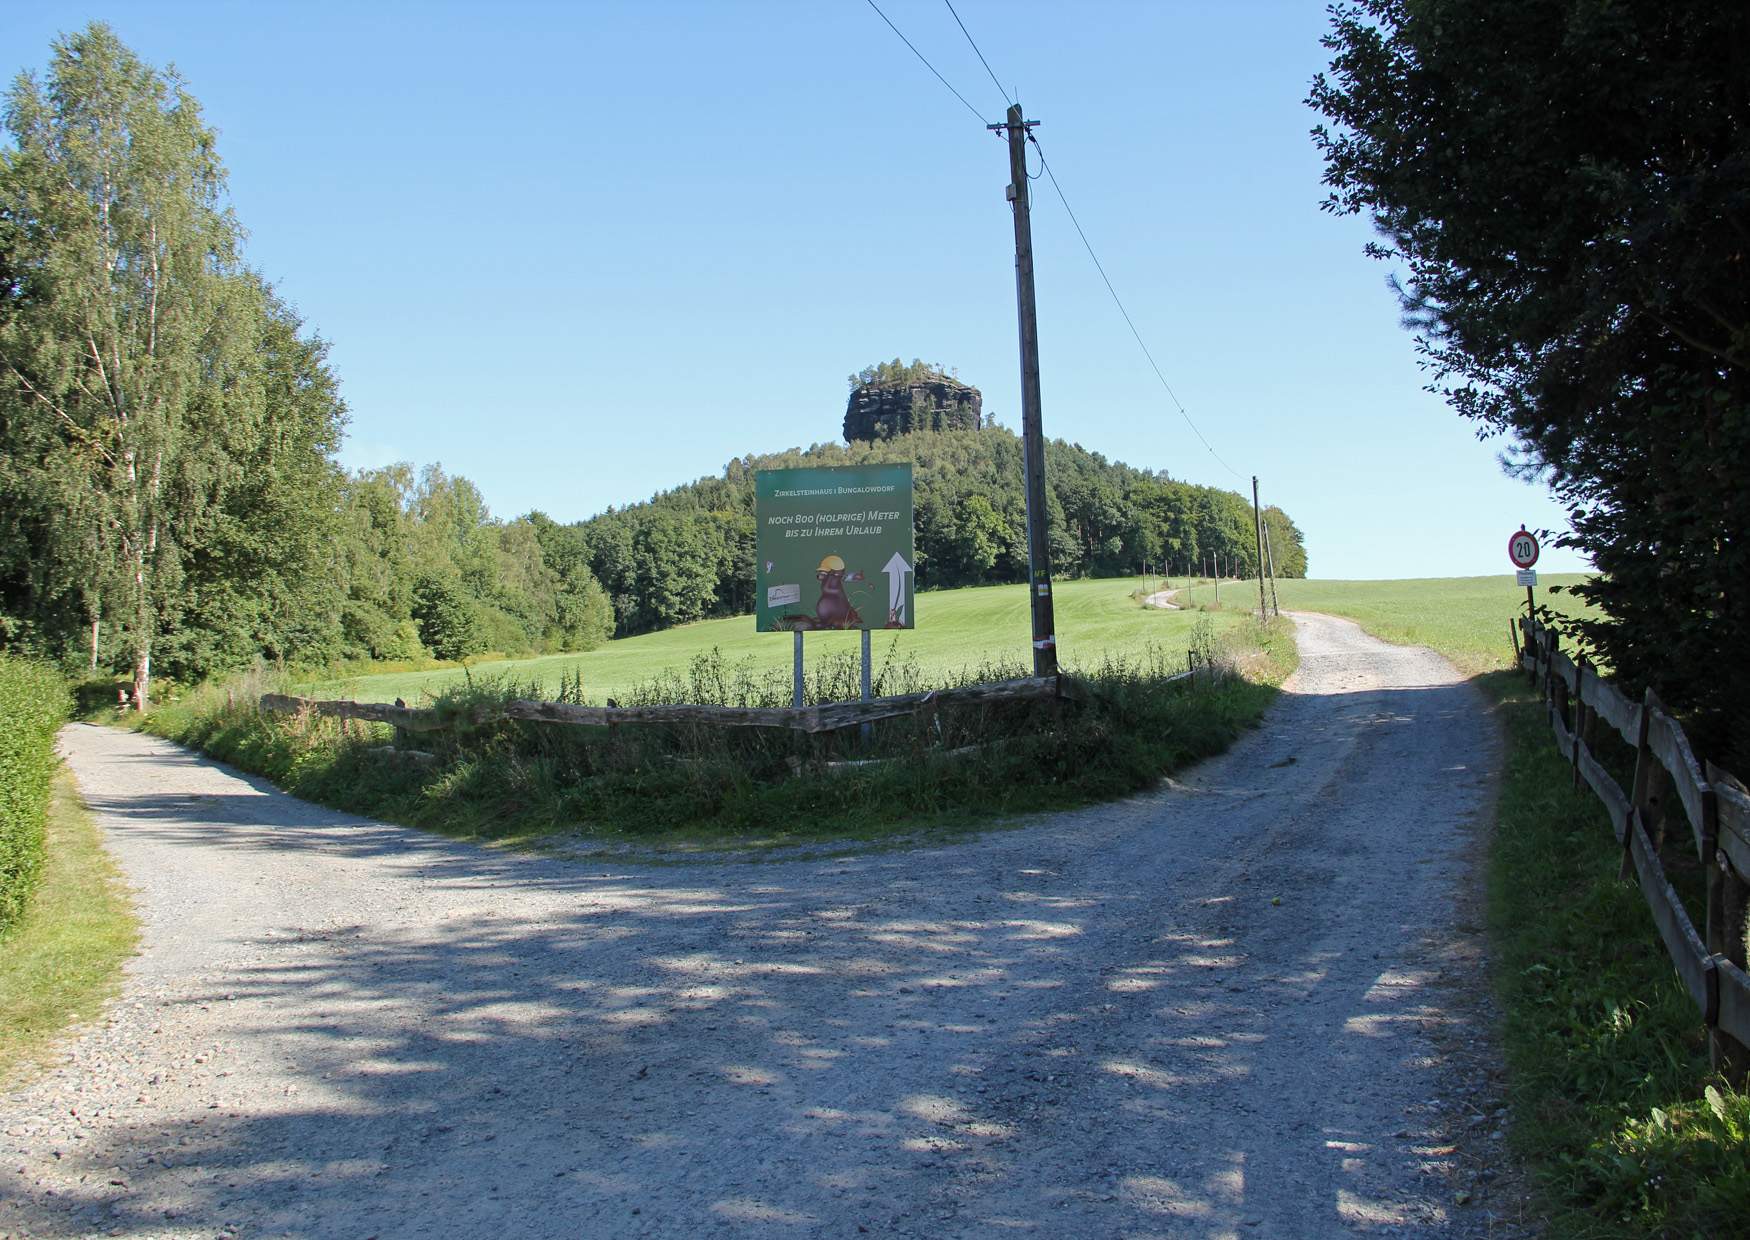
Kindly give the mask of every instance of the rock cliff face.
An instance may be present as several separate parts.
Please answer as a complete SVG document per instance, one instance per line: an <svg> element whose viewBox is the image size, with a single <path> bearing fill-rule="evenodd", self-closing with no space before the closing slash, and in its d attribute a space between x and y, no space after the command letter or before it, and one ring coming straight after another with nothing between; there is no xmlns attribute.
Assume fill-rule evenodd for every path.
<svg viewBox="0 0 1750 1240"><path fill-rule="evenodd" d="M944 430L981 429L982 425L982 396L977 389L945 377L924 380L862 384L850 394L842 430L847 442L883 440L915 430Z"/></svg>

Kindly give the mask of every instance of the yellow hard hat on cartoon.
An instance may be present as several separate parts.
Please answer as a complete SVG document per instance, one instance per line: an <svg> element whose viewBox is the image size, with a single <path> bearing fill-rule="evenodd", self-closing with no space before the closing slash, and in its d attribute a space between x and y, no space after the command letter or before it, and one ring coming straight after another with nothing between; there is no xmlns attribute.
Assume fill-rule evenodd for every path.
<svg viewBox="0 0 1750 1240"><path fill-rule="evenodd" d="M822 559L816 573L839 572L844 572L846 568L845 560L835 554L829 554Z"/></svg>

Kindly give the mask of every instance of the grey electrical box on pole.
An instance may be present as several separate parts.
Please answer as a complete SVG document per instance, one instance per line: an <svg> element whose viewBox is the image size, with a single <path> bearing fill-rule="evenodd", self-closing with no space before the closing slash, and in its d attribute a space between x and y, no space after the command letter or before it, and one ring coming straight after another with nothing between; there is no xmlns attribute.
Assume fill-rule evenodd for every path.
<svg viewBox="0 0 1750 1240"><path fill-rule="evenodd" d="M1025 122L1019 104L1009 107L1005 124L989 126L1007 133L1011 180L1006 192L1013 209L1015 237L1027 533L1034 675L1056 675L1058 668L1049 558L1048 521L1044 483L1044 458L1033 257L1032 253L1026 147L1028 128L1037 122Z"/></svg>

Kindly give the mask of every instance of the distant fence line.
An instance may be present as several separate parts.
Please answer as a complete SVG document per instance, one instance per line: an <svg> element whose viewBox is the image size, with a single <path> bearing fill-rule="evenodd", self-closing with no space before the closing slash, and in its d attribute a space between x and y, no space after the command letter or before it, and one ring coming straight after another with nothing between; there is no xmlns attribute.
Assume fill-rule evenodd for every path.
<svg viewBox="0 0 1750 1240"><path fill-rule="evenodd" d="M320 701L278 694L264 694L259 703L265 712L313 715L386 724L406 732L425 733L443 731L461 724L477 725L500 719L578 726L609 726L651 724L682 724L789 729L811 734L835 731L880 720L902 717L948 705L960 706L1024 700L1078 699L1085 695L1074 677L1060 675L1026 678L799 708L764 708L699 705L611 706L601 707L521 699L460 712L351 701ZM1169 679L1184 680L1190 672Z"/></svg>
<svg viewBox="0 0 1750 1240"><path fill-rule="evenodd" d="M1560 650L1560 633L1522 615L1509 629L1520 665L1541 687L1556 744L1572 765L1576 788L1582 780L1603 802L1623 851L1622 878L1634 871L1667 952L1707 1027L1713 1065L1741 1084L1750 1070L1750 973L1746 972L1746 917L1750 899L1750 793L1733 774L1697 758L1686 735L1650 688L1638 704L1599 674L1583 656L1576 659ZM1706 876L1706 935L1698 934L1658 857L1669 828L1685 822ZM1627 793L1595 758L1591 747L1600 721L1618 734L1636 753L1632 787Z"/></svg>

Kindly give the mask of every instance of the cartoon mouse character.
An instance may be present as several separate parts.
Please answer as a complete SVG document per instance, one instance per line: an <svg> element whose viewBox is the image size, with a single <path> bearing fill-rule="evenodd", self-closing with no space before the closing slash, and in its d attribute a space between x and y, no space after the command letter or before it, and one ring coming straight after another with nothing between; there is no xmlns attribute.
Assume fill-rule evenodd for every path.
<svg viewBox="0 0 1750 1240"><path fill-rule="evenodd" d="M830 553L821 562L816 575L820 585L820 595L816 610L815 621L819 628L847 629L859 627L862 622L860 615L851 604L843 586L848 581L860 581L864 578L860 572L848 573L843 558Z"/></svg>

